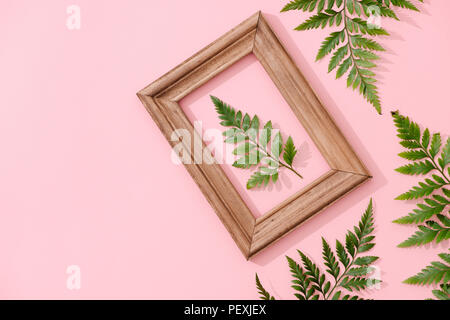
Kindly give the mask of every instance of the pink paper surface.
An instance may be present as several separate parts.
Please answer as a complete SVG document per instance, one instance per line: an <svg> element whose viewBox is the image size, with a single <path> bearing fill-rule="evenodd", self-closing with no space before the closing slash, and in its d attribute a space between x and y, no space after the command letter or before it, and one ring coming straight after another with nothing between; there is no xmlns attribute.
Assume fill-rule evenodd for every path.
<svg viewBox="0 0 450 320"><path fill-rule="evenodd" d="M405 162L395 155L401 151L389 111L398 109L432 130L448 136L448 90L450 21L447 16L450 6L447 0L417 2L421 13L397 9L401 22L383 19L383 25L393 36L379 39L386 48L377 70L384 113L381 117L357 94L346 88L345 80L335 80L335 75L327 73L328 59L317 63L314 56L330 29L302 32L291 30L310 15L300 12L278 13L286 1L260 0L234 1L168 1L44 0L40 1L2 0L0 6L0 144L2 152L0 159L0 298L146 298L257 299L254 277L256 271L268 290L279 299L294 299L285 255L298 258L295 249L301 249L317 262L321 262L321 235L332 244L359 220L371 197L374 201L376 246L371 254L380 256L377 266L384 284L364 296L376 299L421 299L430 297L431 288L405 285L401 281L417 272L448 248L448 242L403 250L395 246L416 231L413 227L397 225L391 222L415 207L415 201L403 202L393 199L418 182L418 178L400 175L393 170ZM373 175L373 179L322 212L250 261L246 261L184 167L171 163L169 145L136 96L136 92L257 11L261 10L333 118ZM283 101L257 63L245 60L240 70L230 71L208 88L237 107L260 113L264 120L272 118L301 145L304 137ZM300 187L288 174L293 188L284 188L279 192L254 192L247 198L262 213ZM74 4L81 8L81 30L67 30L67 6ZM187 97L183 104L195 114L197 108L212 108L207 100L208 90L202 91L195 99ZM67 266L78 265L81 271L81 289L67 289ZM304 173L323 170L323 164L312 162L321 157L309 142L311 156ZM274 114L273 103L279 105L281 111ZM244 181L238 176L234 184ZM261 91L253 82L265 88Z"/></svg>

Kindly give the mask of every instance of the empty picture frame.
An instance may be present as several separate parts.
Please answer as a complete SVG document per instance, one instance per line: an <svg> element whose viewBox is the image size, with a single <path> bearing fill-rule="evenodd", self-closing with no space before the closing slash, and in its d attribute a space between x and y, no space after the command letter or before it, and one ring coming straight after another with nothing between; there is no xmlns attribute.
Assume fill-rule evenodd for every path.
<svg viewBox="0 0 450 320"><path fill-rule="evenodd" d="M187 169L229 232L239 248L247 259L291 231L305 221L370 178L370 174L356 154L319 100L265 19L261 12L257 12L239 25L137 93L138 96L172 147L180 142L171 140L172 131L182 128L189 130L192 136L197 134L178 103L181 99L248 54L253 53L262 65L327 162L331 170L259 218L255 218L217 162L212 158L213 164L201 163L185 164ZM194 159L199 156L192 145L184 145Z"/></svg>

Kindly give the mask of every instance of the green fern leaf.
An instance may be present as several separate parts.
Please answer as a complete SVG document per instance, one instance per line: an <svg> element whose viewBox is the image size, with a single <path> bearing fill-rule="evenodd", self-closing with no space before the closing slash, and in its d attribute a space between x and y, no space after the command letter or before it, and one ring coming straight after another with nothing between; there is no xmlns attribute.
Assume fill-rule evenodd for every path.
<svg viewBox="0 0 450 320"><path fill-rule="evenodd" d="M417 224L421 223L430 218L442 212L446 205L439 204L435 206L429 206L422 204L418 204L419 209L415 209L414 208L413 213L409 213L409 215L398 219L393 221L394 223L403 224Z"/></svg>
<svg viewBox="0 0 450 320"><path fill-rule="evenodd" d="M325 293L323 287L323 286L325 282L325 275L321 273L319 268L304 254L299 250L297 250L300 256L304 266L306 273L305 273L309 278L312 284L312 287L324 295Z"/></svg>
<svg viewBox="0 0 450 320"><path fill-rule="evenodd" d="M296 1L292 1L285 5L281 11L282 12L284 12L294 10L299 10L308 11L311 5L317 3L317 0L294 0Z"/></svg>
<svg viewBox="0 0 450 320"><path fill-rule="evenodd" d="M369 26L366 21L359 18L347 18L347 25L352 33L355 32L355 33L359 32L362 34L367 34L372 36L381 35L389 35L389 34L385 29L381 28L374 28Z"/></svg>
<svg viewBox="0 0 450 320"><path fill-rule="evenodd" d="M271 149L272 155L276 158L278 158L280 155L282 151L283 143L281 133L278 131L275 135L273 139Z"/></svg>
<svg viewBox="0 0 450 320"><path fill-rule="evenodd" d="M260 145L265 148L270 141L271 139L272 125L271 121L268 121L265 125L260 135L259 140Z"/></svg>
<svg viewBox="0 0 450 320"><path fill-rule="evenodd" d="M433 295L439 300L450 300L450 284L441 284L440 286L441 290L432 290Z"/></svg>
<svg viewBox="0 0 450 320"><path fill-rule="evenodd" d="M399 153L398 155L403 158L409 160L414 161L423 159L427 157L427 154L422 150L413 150L415 151L410 151Z"/></svg>
<svg viewBox="0 0 450 320"><path fill-rule="evenodd" d="M321 12L323 9L325 5L325 0L320 0L317 5L317 12Z"/></svg>
<svg viewBox="0 0 450 320"><path fill-rule="evenodd" d="M217 97L211 96L211 98L215 106L216 110L216 111L219 115L219 119L223 120L220 125L227 126L233 126L235 125L239 127L240 127L240 123L239 125L235 122L235 115L236 117L235 109L230 106L219 99Z"/></svg>
<svg viewBox="0 0 450 320"><path fill-rule="evenodd" d="M399 141L401 142L399 143L404 147L408 149L414 150L412 149L417 149L421 148L421 144L415 141L408 140Z"/></svg>
<svg viewBox="0 0 450 320"><path fill-rule="evenodd" d="M272 296L271 296L269 292L267 292L261 283L257 274L256 275L256 285L258 292L260 295L260 299L263 300L274 300L276 299Z"/></svg>
<svg viewBox="0 0 450 320"><path fill-rule="evenodd" d="M336 279L338 278L340 274L340 270L339 265L334 254L329 245L323 237L322 238L322 248L323 246L322 255L325 262L325 266L327 266L327 270L326 271L330 274Z"/></svg>
<svg viewBox="0 0 450 320"><path fill-rule="evenodd" d="M390 0L393 5L399 7L408 9L416 11L419 11L419 9L411 2L407 0Z"/></svg>
<svg viewBox="0 0 450 320"><path fill-rule="evenodd" d="M316 57L316 61L320 60L321 59L333 51L340 42L345 38L345 34L342 30L338 32L334 32L332 33L323 41L321 46Z"/></svg>
<svg viewBox="0 0 450 320"><path fill-rule="evenodd" d="M354 262L355 265L362 266L367 266L371 264L379 259L379 257L373 256L367 256L363 257L358 257Z"/></svg>
<svg viewBox="0 0 450 320"><path fill-rule="evenodd" d="M418 162L402 166L396 169L395 170L400 173L408 175L424 175L435 169L434 165L428 160L427 160L423 162Z"/></svg>
<svg viewBox="0 0 450 320"><path fill-rule="evenodd" d="M348 71L349 68L353 65L353 61L351 57L349 57L341 63L336 73L336 78L339 78Z"/></svg>
<svg viewBox="0 0 450 320"><path fill-rule="evenodd" d="M370 267L357 267L349 269L346 274L350 276L356 276L358 277L362 276L366 276L372 273L374 269Z"/></svg>
<svg viewBox="0 0 450 320"><path fill-rule="evenodd" d="M354 56L362 59L369 60L375 60L379 59L379 56L367 50L363 49L353 49L353 52Z"/></svg>
<svg viewBox="0 0 450 320"><path fill-rule="evenodd" d="M310 281L308 276L304 272L302 268L290 257L286 256L292 277L294 278L292 287L294 290L299 291L294 295L300 300L307 300L312 297L315 291L314 288L310 288Z"/></svg>
<svg viewBox="0 0 450 320"><path fill-rule="evenodd" d="M246 189L251 189L257 187L268 184L270 180L270 175L266 175L261 173L260 171L257 171L253 173L247 182L246 187L248 188Z"/></svg>
<svg viewBox="0 0 450 320"><path fill-rule="evenodd" d="M401 173L414 175L419 174L427 174L433 170L439 172L419 184L396 198L402 200L417 199L426 196L430 196L424 199L424 203L419 203L413 212L392 222L403 224L418 224L418 231L397 246L402 247L420 246L432 242L439 243L450 238L450 219L447 215L450 211L444 212L450 203L450 191L443 187L450 184L450 180L445 173L445 169L450 162L450 138L446 143L437 162L440 166L436 165L435 159L441 150L442 143L440 134L436 133L431 136L430 131L426 128L421 135L420 125L401 115L397 112L392 113L402 146L410 150L399 154L402 157L415 162L397 169ZM440 262L435 261L416 275L407 279L404 283L415 284L432 284L441 282L441 290L433 290L433 295L439 299L449 299L448 284L450 280L450 266ZM440 256L446 263L450 262L450 254L441 254ZM435 192L442 190L442 195ZM450 168L447 168L448 172L450 176Z"/></svg>
<svg viewBox="0 0 450 320"><path fill-rule="evenodd" d="M346 252L345 248L339 240L336 240L336 251L339 259L342 264L346 267L349 265L350 261L347 251Z"/></svg>
<svg viewBox="0 0 450 320"><path fill-rule="evenodd" d="M372 233L374 229L373 226L374 222L373 213L373 203L372 199L371 199L368 206L363 215L358 225L358 228L355 227L355 233L357 234L358 238L361 242L362 243L366 243L364 240Z"/></svg>
<svg viewBox="0 0 450 320"><path fill-rule="evenodd" d="M261 186L266 185L271 181L275 184L278 180L278 170L282 166L287 168L301 178L303 177L292 167L292 163L297 151L290 136L284 147L280 131L272 135L273 130L271 121L268 121L257 137L260 126L260 120L256 114L252 117L248 114L243 115L242 111L237 111L232 107L218 98L210 96L222 125L230 128L222 133L225 138L225 142L237 145L233 152L234 155L240 156L233 164L234 167L242 169L248 169L254 166L258 166L263 160L268 166L259 166L247 182L247 188L250 189ZM283 159L287 163L283 163L280 156L284 149ZM268 145L273 135L270 151Z"/></svg>
<svg viewBox="0 0 450 320"><path fill-rule="evenodd" d="M372 16L374 6L378 9L377 14L399 20L394 11L389 8L390 0L383 1L369 0L317 0L313 1L301 0L294 0L285 5L281 11L300 10L313 12L317 8L317 13L311 16L294 29L299 31L336 26L340 26L343 20L343 29L331 33L322 43L316 57L316 61L335 51L328 65L329 72L337 68L336 79L342 77L354 65L347 77L347 87L357 88L367 101L381 114L381 103L379 95L374 72L368 69L377 67L373 61L379 57L370 51L384 51L383 47L375 41L364 36L390 35L385 29L368 23L368 18ZM416 10L418 9L408 0L394 0L396 6ZM344 44L338 48L339 43ZM346 57L350 51L350 57Z"/></svg>
<svg viewBox="0 0 450 320"><path fill-rule="evenodd" d="M367 49L375 51L385 51L385 50L379 43L374 40L366 38L360 35L352 35L350 38L353 46L358 48Z"/></svg>
<svg viewBox="0 0 450 320"><path fill-rule="evenodd" d="M445 185L445 181L444 183L436 183L430 179L425 179L425 182L419 182L419 186L415 186L410 190L402 194L395 199L398 200L408 200L417 199L429 195L436 190L440 189L441 188Z"/></svg>
<svg viewBox="0 0 450 320"><path fill-rule="evenodd" d="M374 6L378 7L379 11L379 15L383 17L387 17L399 20L394 11L387 7L374 0L360 0L360 3L362 7L364 13L366 17L370 17L372 14L372 10Z"/></svg>
<svg viewBox="0 0 450 320"><path fill-rule="evenodd" d="M436 239L437 235L439 234L439 230L435 230L424 226L418 226L419 230L414 234L406 240L399 244L398 247L405 247L418 246L426 244L431 242Z"/></svg>
<svg viewBox="0 0 450 320"><path fill-rule="evenodd" d="M307 30L321 28L325 28L328 24L334 20L337 15L340 15L340 12L335 11L331 10L326 10L326 13L322 12L318 13L318 14L311 17L294 29L299 31L303 30Z"/></svg>
<svg viewBox="0 0 450 320"><path fill-rule="evenodd" d="M361 300L363 299L355 295L354 296L348 295L344 295L346 296L342 297L342 300Z"/></svg>
<svg viewBox="0 0 450 320"><path fill-rule="evenodd" d="M339 285L340 286L352 292L353 291L360 291L367 288L368 284L368 279L359 277L345 277Z"/></svg>
<svg viewBox="0 0 450 320"><path fill-rule="evenodd" d="M450 138L448 138L446 143L442 150L441 156L438 160L441 169L445 169L445 168L450 162Z"/></svg>
<svg viewBox="0 0 450 320"><path fill-rule="evenodd" d="M234 162L232 165L237 168L246 169L250 168L250 167L258 165L264 157L265 155L258 150L253 149L249 154L243 156Z"/></svg>
<svg viewBox="0 0 450 320"><path fill-rule="evenodd" d="M421 285L436 284L440 282L446 283L450 281L450 266L440 262L434 261L428 266L423 269L417 274L405 280L404 283L411 284ZM444 253L439 255L439 256L443 255L445 259L443 259L445 262L450 263L447 259L450 255Z"/></svg>
<svg viewBox="0 0 450 320"><path fill-rule="evenodd" d="M439 214L437 214L437 217L440 222L446 227L450 227L450 218L447 218L446 216Z"/></svg>
<svg viewBox="0 0 450 320"><path fill-rule="evenodd" d="M429 152L432 158L434 159L435 156L439 153L441 146L441 137L439 133L435 133L437 134L434 134L432 139L430 148Z"/></svg>
<svg viewBox="0 0 450 320"><path fill-rule="evenodd" d="M377 87L369 82L367 78L365 78L361 77L360 91L366 99L369 102L373 105L379 114L381 114L381 104L380 99L378 93ZM359 72L364 74L364 70L367 76L367 74L371 75L375 75L373 73L369 73L369 70L360 69Z"/></svg>
<svg viewBox="0 0 450 320"><path fill-rule="evenodd" d="M285 144L284 149L283 157L285 161L288 165L292 166L293 161L295 156L297 153L297 151L293 142L293 140L291 136L289 136Z"/></svg>
<svg viewBox="0 0 450 320"><path fill-rule="evenodd" d="M357 238L353 232L349 231L348 231L346 235L345 243L345 247L347 251L350 255L351 257L355 257L354 256L357 251L357 246L358 242Z"/></svg>
<svg viewBox="0 0 450 320"><path fill-rule="evenodd" d="M422 147L426 150L428 148L430 140L430 133L428 129L425 129L425 130L422 136Z"/></svg>
<svg viewBox="0 0 450 320"><path fill-rule="evenodd" d="M301 300L317 300L322 297L323 299L344 300L357 300L362 298L357 296L348 294L344 295L340 288L350 291L360 291L380 281L369 276L375 268L371 264L378 260L378 257L372 256L367 256L359 257L358 255L366 245L374 246L371 242L374 238L371 234L374 230L373 226L374 222L373 217L373 205L371 200L359 222L354 228L354 232L348 231L346 237L347 250L338 239L336 242L336 256L326 240L322 236L322 255L326 269L324 270L333 277L333 281L327 281L326 274L321 272L320 268L309 258L302 251L298 250L303 268L294 260L287 256L290 271L293 278L291 287L295 290L294 295ZM344 272L341 273L339 261L344 265ZM270 295L262 295L266 297Z"/></svg>
<svg viewBox="0 0 450 320"><path fill-rule="evenodd" d="M438 255L439 257L447 263L450 264L450 254L446 253L442 253ZM450 270L449 271L450 273Z"/></svg>
<svg viewBox="0 0 450 320"><path fill-rule="evenodd" d="M348 53L348 47L346 44L345 46L341 47L335 51L335 52L330 60L328 68L328 72L330 72L336 68L345 57Z"/></svg>

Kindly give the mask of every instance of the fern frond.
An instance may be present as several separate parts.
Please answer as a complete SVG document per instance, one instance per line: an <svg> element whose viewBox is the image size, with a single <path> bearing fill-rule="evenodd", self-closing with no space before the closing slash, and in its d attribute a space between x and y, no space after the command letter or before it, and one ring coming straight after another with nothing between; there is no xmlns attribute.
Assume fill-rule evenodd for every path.
<svg viewBox="0 0 450 320"><path fill-rule="evenodd" d="M351 35L350 39L352 46L359 48L366 49L374 51L385 51L385 49L376 41L372 39L369 39L360 35Z"/></svg>
<svg viewBox="0 0 450 320"><path fill-rule="evenodd" d="M396 20L400 20L399 19L393 10L392 10L387 6L385 6L381 1L381 3L375 0L358 0L361 5L364 13L366 17L370 17L373 13L373 9L375 5L379 10L379 15L383 17L387 17L392 18Z"/></svg>
<svg viewBox="0 0 450 320"><path fill-rule="evenodd" d="M423 182L419 182L419 186L414 186L413 188L397 197L396 200L408 200L417 199L426 196L430 195L430 194L446 185L445 180L444 183L438 183L430 179L425 179L425 181ZM437 180L441 179L438 175ZM427 172L427 173L432 170L432 169Z"/></svg>
<svg viewBox="0 0 450 320"><path fill-rule="evenodd" d="M442 150L441 155L441 156L438 160L438 162L442 170L444 170L447 165L450 164L450 138L448 138L446 143Z"/></svg>
<svg viewBox="0 0 450 320"><path fill-rule="evenodd" d="M284 12L294 10L313 11L317 3L317 0L294 0L285 5L281 11L282 12Z"/></svg>
<svg viewBox="0 0 450 320"><path fill-rule="evenodd" d="M434 171L430 178L426 179L406 192L397 197L398 200L410 200L425 197L422 203L417 204L417 208L407 215L392 222L402 224L416 224L418 229L413 235L398 245L400 247L418 246L433 242L439 243L450 238L450 221L449 212L446 208L450 205L450 191L445 187L450 184L450 180L445 171L450 175L450 138L443 147L440 133L431 134L429 129L421 130L418 124L396 111L392 113L401 146L409 150L399 154L399 156L412 162L395 170L398 172L410 175L424 175ZM441 290L432 290L435 297L444 299L449 297L447 291L450 278L449 266L439 262L434 262L416 275L407 279L404 283L415 284L429 284L441 282ZM445 262L450 263L450 255L442 253L441 257ZM442 194L437 193L442 190Z"/></svg>
<svg viewBox="0 0 450 320"><path fill-rule="evenodd" d="M261 171L257 171L253 173L247 182L247 189L252 189L252 188L264 185L267 185L270 181L270 175L264 175Z"/></svg>
<svg viewBox="0 0 450 320"><path fill-rule="evenodd" d="M215 106L216 111L220 120L220 124L226 127L232 127L223 132L225 142L235 144L236 148L233 150L233 154L240 157L233 164L234 167L242 169L248 169L252 167L258 167L248 180L246 185L248 189L267 185L271 181L277 183L279 172L280 167L284 167L295 173L298 177L303 178L292 166L294 158L297 153L292 137L288 138L284 145L280 131L272 135L273 130L271 121L267 121L260 133L260 120L256 114L252 117L248 114L243 115L242 111L237 111L228 104L216 97L211 96L211 99ZM266 165L260 164L264 161ZM269 150L269 142L271 146Z"/></svg>
<svg viewBox="0 0 450 320"><path fill-rule="evenodd" d="M399 153L398 156L399 156L405 159L414 161L419 160L421 160L427 157L427 154L422 150L416 150L412 151L408 151Z"/></svg>
<svg viewBox="0 0 450 320"><path fill-rule="evenodd" d="M285 144L284 149L283 158L288 165L292 166L293 162L294 159L297 153L293 140L291 136L289 136Z"/></svg>
<svg viewBox="0 0 450 320"><path fill-rule="evenodd" d="M325 267L325 271L333 277L332 281L327 280L326 274L322 272L317 264L316 264L301 251L297 250L301 260L302 266L293 259L287 256L288 265L293 278L291 287L295 290L294 295L301 300L317 300L321 297L326 300L330 299L337 300L357 300L361 299L360 297L343 293L342 289L349 291L360 291L380 282L379 280L370 278L374 267L370 265L379 259L375 256L359 256L360 253L370 250L374 246L372 233L374 229L373 208L372 199L362 216L358 224L353 228L354 232L348 231L346 237L346 249L339 240L336 240L336 254L332 249L326 240L322 236L322 255ZM342 265L342 269L339 263L339 261Z"/></svg>
<svg viewBox="0 0 450 320"><path fill-rule="evenodd" d="M373 256L366 256L364 257L358 257L354 262L355 265L362 266L368 266L379 259L379 257Z"/></svg>
<svg viewBox="0 0 450 320"><path fill-rule="evenodd" d="M299 250L297 250L300 256L304 266L306 273L305 273L309 278L312 284L312 288L319 292L325 297L326 292L325 292L324 288L325 280L325 275L321 273L320 269L303 253Z"/></svg>
<svg viewBox="0 0 450 320"><path fill-rule="evenodd" d="M336 240L336 251L339 259L342 264L346 267L350 264L350 260L346 250L345 249L345 248L339 240Z"/></svg>
<svg viewBox="0 0 450 320"><path fill-rule="evenodd" d="M441 284L440 286L440 290L432 290L433 295L439 300L450 300L450 284Z"/></svg>
<svg viewBox="0 0 450 320"><path fill-rule="evenodd" d="M294 284L290 287L299 292L294 295L300 300L306 300L315 299L319 297L318 295L315 295L315 289L310 286L311 281L304 271L297 262L290 257L286 256L292 277L295 279L291 281Z"/></svg>
<svg viewBox="0 0 450 320"><path fill-rule="evenodd" d="M359 291L367 288L368 286L368 280L370 279L358 277L345 277L340 284L340 286L350 291L350 292L355 291Z"/></svg>
<svg viewBox="0 0 450 320"><path fill-rule="evenodd" d="M326 271L336 279L339 277L340 273L340 269L339 264L334 254L329 245L323 237L322 238L322 255L325 262L325 266L327 267Z"/></svg>
<svg viewBox="0 0 450 320"><path fill-rule="evenodd" d="M320 60L334 51L328 66L328 73L336 68L336 80L348 72L347 79L347 86L357 90L381 115L381 102L377 86L375 85L376 79L375 73L370 69L376 67L375 61L379 57L371 51L384 51L383 47L375 41L363 36L388 36L389 34L385 29L368 23L368 18L374 15L373 8L377 8L376 14L399 20L394 11L390 8L391 4L390 0L384 2L380 0L293 0L285 5L281 11L299 10L311 12L315 10L318 11L294 29L300 31L343 25L342 29L331 33L322 43L316 57L316 61ZM395 0L391 3L395 6L414 10L418 9L409 0Z"/></svg>
<svg viewBox="0 0 450 320"><path fill-rule="evenodd" d="M236 113L235 109L230 106L219 99L217 97L211 96L211 100L212 100L215 106L216 112L218 113L219 117L222 121L220 124L224 126L235 126L239 128L241 127L241 123L236 121Z"/></svg>
<svg viewBox="0 0 450 320"><path fill-rule="evenodd" d="M419 230L417 231L411 236L406 240L399 244L398 247L405 247L418 246L426 244L436 240L437 243L450 238L450 228L443 227L438 225L440 227L432 228L421 225L419 225L418 228Z"/></svg>
<svg viewBox="0 0 450 320"><path fill-rule="evenodd" d="M429 161L427 160L423 162L417 162L399 167L399 168L395 169L397 172L408 175L424 175L435 169L434 165Z"/></svg>
<svg viewBox="0 0 450 320"><path fill-rule="evenodd" d="M363 300L363 299L355 295L352 296L347 294L342 297L341 300ZM332 300L339 300L340 297L342 293L341 291L338 291L333 295Z"/></svg>
<svg viewBox="0 0 450 320"><path fill-rule="evenodd" d="M416 11L419 11L419 9L411 2L407 0L390 0L391 3L395 6L399 7Z"/></svg>
<svg viewBox="0 0 450 320"><path fill-rule="evenodd" d="M443 253L439 255L447 264L437 261L431 262L431 264L423 269L417 274L405 280L404 283L410 284L423 285L436 284L441 282L446 283L450 281L450 255L446 253Z"/></svg>
<svg viewBox="0 0 450 320"><path fill-rule="evenodd" d="M333 51L339 43L345 40L345 34L342 30L338 32L333 32L323 41L321 46L316 57L316 61L320 60L321 59ZM348 46L344 46L345 49Z"/></svg>
<svg viewBox="0 0 450 320"><path fill-rule="evenodd" d="M260 299L263 300L275 300L275 298L268 292L266 290L261 283L257 273L256 274L255 278L256 282L256 286L260 295Z"/></svg>
<svg viewBox="0 0 450 320"><path fill-rule="evenodd" d="M307 30L321 28L325 28L328 24L332 25L336 17L342 13L329 9L331 10L327 10L324 12L320 12L315 15L311 17L301 24L294 29L300 31L304 30Z"/></svg>
<svg viewBox="0 0 450 320"><path fill-rule="evenodd" d="M409 213L408 215L393 221L394 223L403 224L418 224L422 223L426 220L438 214L442 213L447 204L443 204L435 202L431 202L431 205L418 204L418 209L413 209L413 213ZM430 200L429 198L425 200Z"/></svg>
<svg viewBox="0 0 450 320"><path fill-rule="evenodd" d="M389 35L389 34L385 29L381 28L374 28L368 25L366 21L359 18L352 18L348 17L346 22L347 26L348 29L350 33L360 33L365 35L366 34L373 36L380 35Z"/></svg>

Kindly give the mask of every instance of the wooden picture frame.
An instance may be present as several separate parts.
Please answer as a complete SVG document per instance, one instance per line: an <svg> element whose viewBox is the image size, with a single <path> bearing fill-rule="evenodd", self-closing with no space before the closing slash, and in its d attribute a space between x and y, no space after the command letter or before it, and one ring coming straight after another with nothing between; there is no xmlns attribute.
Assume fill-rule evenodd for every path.
<svg viewBox="0 0 450 320"><path fill-rule="evenodd" d="M137 93L138 96L172 147L179 142L170 141L174 129L185 128L193 135L197 134L178 103L185 96L248 54L253 53L265 69L329 165L332 169L261 217L255 218L217 162L210 164L185 164L187 169L229 232L239 248L247 259L291 231L309 218L352 190L371 177L369 173L317 97L269 25L261 12L257 12L239 25ZM192 145L183 145L194 158L198 156Z"/></svg>

